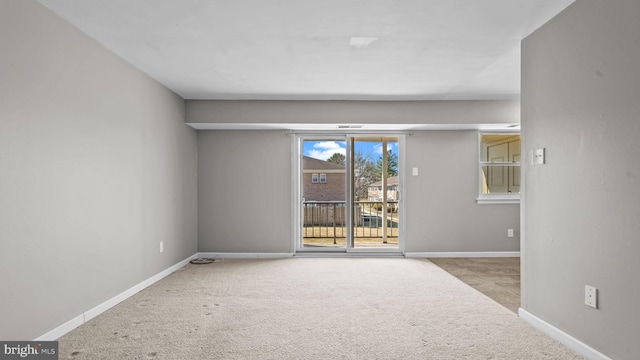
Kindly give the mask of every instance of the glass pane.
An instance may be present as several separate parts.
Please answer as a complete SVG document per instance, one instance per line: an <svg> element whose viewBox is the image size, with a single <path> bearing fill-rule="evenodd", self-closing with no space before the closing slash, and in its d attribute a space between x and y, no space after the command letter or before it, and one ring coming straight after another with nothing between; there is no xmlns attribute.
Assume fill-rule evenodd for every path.
<svg viewBox="0 0 640 360"><path fill-rule="evenodd" d="M482 167L482 194L520 194L520 166L486 165Z"/></svg>
<svg viewBox="0 0 640 360"><path fill-rule="evenodd" d="M354 248L398 248L399 229L398 196L398 139L394 137L379 137L358 137L354 139L353 148L353 160L354 172L353 187L354 207L353 211L354 227L353 231L354 241Z"/></svg>
<svg viewBox="0 0 640 360"><path fill-rule="evenodd" d="M482 134L481 139L481 151L480 162L501 163L511 163L520 161L520 134Z"/></svg>
<svg viewBox="0 0 640 360"><path fill-rule="evenodd" d="M302 215L303 219L302 234L302 247L317 247L346 248L346 194L345 190L346 182L346 169L345 160L346 144L344 140L328 139L324 140L303 140L303 156L301 169L302 173Z"/></svg>

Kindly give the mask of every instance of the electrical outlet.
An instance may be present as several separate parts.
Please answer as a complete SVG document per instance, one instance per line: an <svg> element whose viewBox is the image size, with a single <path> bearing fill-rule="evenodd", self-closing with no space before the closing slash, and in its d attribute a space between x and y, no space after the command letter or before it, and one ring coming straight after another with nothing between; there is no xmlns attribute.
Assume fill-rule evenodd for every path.
<svg viewBox="0 0 640 360"><path fill-rule="evenodd" d="M507 234L507 235L509 238L513 238L514 236L514 230L512 229L508 229Z"/></svg>
<svg viewBox="0 0 640 360"><path fill-rule="evenodd" d="M164 249L163 248L163 242L160 242L159 245L159 252L162 253Z"/></svg>
<svg viewBox="0 0 640 360"><path fill-rule="evenodd" d="M597 303L597 288L587 285L585 285L585 305L592 307L596 309L598 308Z"/></svg>
<svg viewBox="0 0 640 360"><path fill-rule="evenodd" d="M413 167L412 170L412 175L414 176L418 176L419 174L418 168L417 167Z"/></svg>

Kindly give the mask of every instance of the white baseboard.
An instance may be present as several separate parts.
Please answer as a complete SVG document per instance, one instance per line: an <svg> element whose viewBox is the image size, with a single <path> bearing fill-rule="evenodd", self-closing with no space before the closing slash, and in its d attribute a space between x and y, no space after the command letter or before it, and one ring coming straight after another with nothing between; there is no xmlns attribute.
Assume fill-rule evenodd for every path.
<svg viewBox="0 0 640 360"><path fill-rule="evenodd" d="M333 252L309 251L300 251L295 253L294 257L301 258L359 258L372 258L376 257L381 258L400 257L404 257L404 253L400 252L370 251L357 252L345 252L341 251Z"/></svg>
<svg viewBox="0 0 640 360"><path fill-rule="evenodd" d="M32 341L54 341L67 333L84 324L84 313L77 316L63 324L36 338Z"/></svg>
<svg viewBox="0 0 640 360"><path fill-rule="evenodd" d="M203 258L250 259L263 259L286 258L297 256L307 256L311 257L316 256L323 257L357 255L369 256L384 255L388 253L378 253L374 252L360 253L342 253L320 252L316 253L312 252L294 253L237 253L215 252L199 252L196 257ZM512 252L408 252L403 255L408 258L442 258L461 257L465 258L480 257L520 257L520 251ZM402 256L402 253L390 253L390 255Z"/></svg>
<svg viewBox="0 0 640 360"><path fill-rule="evenodd" d="M521 308L519 308L518 314L520 318L539 330L543 332L555 340L563 344L572 350L590 360L611 360L610 358L577 339L552 325L525 310Z"/></svg>
<svg viewBox="0 0 640 360"><path fill-rule="evenodd" d="M206 258L239 259L268 259L289 258L293 257L293 253L236 253L214 252L201 252L197 254L197 258Z"/></svg>
<svg viewBox="0 0 640 360"><path fill-rule="evenodd" d="M506 251L502 252L406 252L404 257L411 258L469 258L492 257L520 257L520 251Z"/></svg>
<svg viewBox="0 0 640 360"><path fill-rule="evenodd" d="M77 316L63 324L38 337L33 341L54 341L67 333L78 327L123 301L179 269L187 265L189 261L197 257L197 253L153 276L139 283L119 294Z"/></svg>

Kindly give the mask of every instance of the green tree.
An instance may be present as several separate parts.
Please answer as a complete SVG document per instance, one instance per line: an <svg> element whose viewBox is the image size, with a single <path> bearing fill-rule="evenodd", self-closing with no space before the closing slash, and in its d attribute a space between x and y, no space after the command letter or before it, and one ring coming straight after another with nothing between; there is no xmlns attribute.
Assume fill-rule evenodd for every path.
<svg viewBox="0 0 640 360"><path fill-rule="evenodd" d="M331 157L327 159L327 162L336 163L336 164L345 165L345 161L346 159L345 155L344 155L340 153L334 153Z"/></svg>
<svg viewBox="0 0 640 360"><path fill-rule="evenodd" d="M387 178L399 175L398 174L398 155L391 150L387 150ZM382 178L382 168L383 162L382 155L380 155L376 163L376 180L380 181Z"/></svg>

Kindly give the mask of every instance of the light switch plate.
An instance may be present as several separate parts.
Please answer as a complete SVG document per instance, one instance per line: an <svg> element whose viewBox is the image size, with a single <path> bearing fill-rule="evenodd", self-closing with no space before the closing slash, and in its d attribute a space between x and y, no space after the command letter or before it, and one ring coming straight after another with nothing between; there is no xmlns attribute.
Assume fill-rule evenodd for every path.
<svg viewBox="0 0 640 360"><path fill-rule="evenodd" d="M412 175L414 176L418 176L418 169L417 167L413 167L412 170Z"/></svg>
<svg viewBox="0 0 640 360"><path fill-rule="evenodd" d="M542 148L538 149L534 149L532 152L532 164L535 165L540 165L545 164L545 148Z"/></svg>

